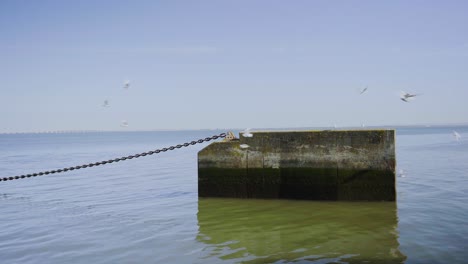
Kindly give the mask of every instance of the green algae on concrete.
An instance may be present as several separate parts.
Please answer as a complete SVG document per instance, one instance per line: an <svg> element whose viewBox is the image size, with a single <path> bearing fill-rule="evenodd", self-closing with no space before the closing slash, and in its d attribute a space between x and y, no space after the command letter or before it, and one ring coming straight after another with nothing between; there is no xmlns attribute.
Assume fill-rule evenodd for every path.
<svg viewBox="0 0 468 264"><path fill-rule="evenodd" d="M357 200L380 201L395 201L395 163L394 130L340 130L338 131L292 131L270 132L253 132L254 136L247 139L241 135L239 140L212 143L198 153L199 197L271 198L321 200ZM244 149L240 148L240 144L248 144L250 148Z"/></svg>

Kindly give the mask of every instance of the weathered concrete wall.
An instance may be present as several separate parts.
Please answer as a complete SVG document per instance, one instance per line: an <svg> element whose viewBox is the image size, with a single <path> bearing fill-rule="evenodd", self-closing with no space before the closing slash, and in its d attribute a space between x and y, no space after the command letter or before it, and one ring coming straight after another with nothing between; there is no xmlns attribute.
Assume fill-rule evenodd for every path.
<svg viewBox="0 0 468 264"><path fill-rule="evenodd" d="M270 132L253 132L254 136L247 139L241 135L239 140L227 142L215 142L202 149L198 154L198 189L200 197L275 198L321 200L377 200L394 201L396 197L395 192L395 163L394 130L340 130L336 131L292 131ZM239 144L249 144L249 148L241 149Z"/></svg>

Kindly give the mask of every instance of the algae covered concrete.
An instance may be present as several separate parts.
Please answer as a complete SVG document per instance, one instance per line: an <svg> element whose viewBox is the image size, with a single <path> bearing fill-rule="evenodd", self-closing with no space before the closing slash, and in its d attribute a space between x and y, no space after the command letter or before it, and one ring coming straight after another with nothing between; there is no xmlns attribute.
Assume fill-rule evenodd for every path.
<svg viewBox="0 0 468 264"><path fill-rule="evenodd" d="M243 137L241 134L239 140L224 142L215 142L202 149L198 154L198 191L200 197L272 198L318 200L357 200L380 201L395 201L395 130L327 130L325 131L277 131L253 132L253 137ZM240 144L248 144L249 148L241 149Z"/></svg>

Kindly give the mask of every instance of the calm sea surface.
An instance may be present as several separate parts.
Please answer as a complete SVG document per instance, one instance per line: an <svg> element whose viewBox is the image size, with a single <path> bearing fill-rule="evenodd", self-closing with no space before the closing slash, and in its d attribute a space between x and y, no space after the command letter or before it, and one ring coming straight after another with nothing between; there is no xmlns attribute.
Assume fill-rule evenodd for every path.
<svg viewBox="0 0 468 264"><path fill-rule="evenodd" d="M0 183L0 263L292 263L468 263L468 127L430 127L426 128L397 128L397 171L403 170L404 177L397 177L397 203L325 202L265 200L197 199L197 152L208 143L131 160L64 173ZM223 131L183 131L179 132L136 132L0 135L0 178L84 164L138 153L181 143L217 134ZM463 136L456 142L451 134L454 129Z"/></svg>

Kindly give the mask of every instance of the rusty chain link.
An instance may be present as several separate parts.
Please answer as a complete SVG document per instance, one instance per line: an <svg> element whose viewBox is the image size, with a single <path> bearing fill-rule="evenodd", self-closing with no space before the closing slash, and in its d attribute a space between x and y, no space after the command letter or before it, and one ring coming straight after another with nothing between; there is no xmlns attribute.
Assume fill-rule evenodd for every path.
<svg viewBox="0 0 468 264"><path fill-rule="evenodd" d="M96 166L103 165L110 163L122 161L129 159L137 158L160 153L161 152L165 152L169 150L180 149L178 148L186 147L200 143L206 142L220 138L225 138L227 133L220 133L222 134L211 136L212 137L207 137L203 139L195 140L187 143L179 144L175 146L171 146L167 148L157 149L153 151L144 152L139 154L131 155L119 158L113 159L92 163L71 167L55 170L41 172L11 177L0 178L0 181L7 181L11 180L28 178L33 177L51 174L64 172L76 170L84 168Z"/></svg>

